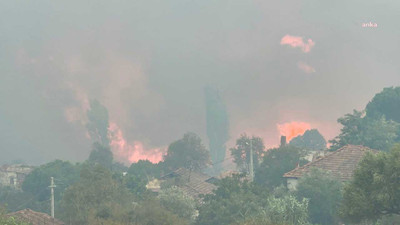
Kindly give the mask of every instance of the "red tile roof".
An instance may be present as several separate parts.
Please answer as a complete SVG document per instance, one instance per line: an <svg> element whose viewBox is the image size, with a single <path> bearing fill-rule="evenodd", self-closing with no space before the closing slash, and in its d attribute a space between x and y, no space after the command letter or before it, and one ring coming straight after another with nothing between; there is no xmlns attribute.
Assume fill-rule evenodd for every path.
<svg viewBox="0 0 400 225"><path fill-rule="evenodd" d="M187 169L183 168L180 168L175 171L162 177L161 179L166 180L173 177L179 177L180 180L183 181L179 186L179 187L193 197L197 198L200 194L211 194L217 187L213 183L208 182L214 178L199 172L191 171Z"/></svg>
<svg viewBox="0 0 400 225"><path fill-rule="evenodd" d="M358 164L363 157L367 152L372 152L374 153L378 151L364 146L358 145L347 145L343 147L318 159L284 174L284 177L289 178L299 178L310 172L312 168L317 168L325 170L330 172L334 176L343 181L346 181L351 179L353 172L356 168Z"/></svg>
<svg viewBox="0 0 400 225"><path fill-rule="evenodd" d="M13 217L24 222L26 222L32 225L64 225L64 223L56 219L55 219L48 215L44 213L34 211L30 209L25 209L19 211L7 214L7 216Z"/></svg>

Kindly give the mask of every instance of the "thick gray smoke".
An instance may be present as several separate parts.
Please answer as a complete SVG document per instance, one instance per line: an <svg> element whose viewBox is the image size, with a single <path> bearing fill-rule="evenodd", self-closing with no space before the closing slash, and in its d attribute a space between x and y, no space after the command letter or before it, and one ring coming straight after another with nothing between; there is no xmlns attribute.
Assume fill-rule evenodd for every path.
<svg viewBox="0 0 400 225"><path fill-rule="evenodd" d="M58 158L76 161L86 159L89 154L91 141L86 131L88 99L97 99L108 109L110 122L122 129L125 140L145 149L163 148L189 131L197 132L206 143L206 113L203 90L206 85L218 87L226 104L230 120L230 139L227 144L230 148L240 133L262 136L267 147L277 145L281 132L278 125L293 122L309 123L309 128L317 128L327 140L338 133L337 118L355 109L363 109L368 101L385 86L400 85L398 60L400 32L400 3L394 0L346 1L295 0L281 1L250 0L246 1L219 0L123 1L88 0L59 1L45 0L29 1L5 0L0 2L0 162L9 162L17 158L35 164ZM363 27L363 23L376 23L378 27Z"/></svg>

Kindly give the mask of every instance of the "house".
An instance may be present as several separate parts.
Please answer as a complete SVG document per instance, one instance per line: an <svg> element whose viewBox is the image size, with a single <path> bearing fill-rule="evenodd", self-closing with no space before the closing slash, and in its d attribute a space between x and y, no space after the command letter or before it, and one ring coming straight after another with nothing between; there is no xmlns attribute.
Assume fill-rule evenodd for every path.
<svg viewBox="0 0 400 225"><path fill-rule="evenodd" d="M24 179L34 168L35 167L25 165L17 164L13 165L4 165L0 167L0 185L3 186L10 186L16 188L20 188L22 184Z"/></svg>
<svg viewBox="0 0 400 225"><path fill-rule="evenodd" d="M44 213L34 211L30 209L25 209L19 211L7 214L7 216L12 217L16 219L27 223L33 225L64 225L65 223L48 215Z"/></svg>
<svg viewBox="0 0 400 225"><path fill-rule="evenodd" d="M192 171L184 168L180 168L160 178L160 182L172 182L184 191L189 195L196 199L199 199L200 195L204 195L213 193L213 191L218 187L214 183L217 179L209 176L200 172Z"/></svg>
<svg viewBox="0 0 400 225"><path fill-rule="evenodd" d="M329 171L334 177L338 178L342 182L346 181L351 180L353 173L357 166L360 161L367 152L372 152L374 153L378 151L364 146L358 145L347 145L331 153L329 153L303 166L298 167L291 171L284 174L284 177L287 178L287 187L291 190L295 190L299 179L309 172L314 168L323 169L321 170Z"/></svg>

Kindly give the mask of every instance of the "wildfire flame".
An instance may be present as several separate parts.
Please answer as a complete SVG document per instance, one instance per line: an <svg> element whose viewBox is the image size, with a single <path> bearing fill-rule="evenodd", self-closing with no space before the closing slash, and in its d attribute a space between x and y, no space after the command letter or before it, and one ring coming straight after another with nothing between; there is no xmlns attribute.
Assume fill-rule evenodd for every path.
<svg viewBox="0 0 400 225"><path fill-rule="evenodd" d="M122 162L131 164L140 160L148 160L153 163L159 163L163 158L163 152L160 148L150 149L145 149L143 144L139 141L135 141L130 144L125 139L122 131L116 123L110 122L109 127L110 146L111 146L115 159Z"/></svg>
<svg viewBox="0 0 400 225"><path fill-rule="evenodd" d="M301 122L293 121L294 122L279 124L277 124L277 127L280 133L280 135L282 135L286 136L287 140L289 141L293 138L298 136L299 135L303 135L305 131L311 129L311 125L305 122Z"/></svg>

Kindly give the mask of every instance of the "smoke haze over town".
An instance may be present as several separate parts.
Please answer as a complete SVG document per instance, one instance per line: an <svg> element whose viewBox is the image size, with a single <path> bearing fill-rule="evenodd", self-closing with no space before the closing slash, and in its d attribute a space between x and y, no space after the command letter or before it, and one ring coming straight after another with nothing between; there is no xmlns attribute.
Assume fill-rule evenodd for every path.
<svg viewBox="0 0 400 225"><path fill-rule="evenodd" d="M265 1L259 0L237 1L226 0L214 1L207 0L197 1L182 0L162 1L41 1L1 1L0 6L0 137L1 164L20 159L29 164L39 164L55 159L81 161L89 157L91 142L86 127L90 99L96 99L108 109L110 124L114 136L110 143L121 162L132 156L131 163L140 159L161 160L160 156L170 143L182 137L185 132L191 131L198 134L208 143L206 131L206 106L204 88L209 86L218 90L226 106L229 120L229 140L226 147L231 147L243 132L262 137L267 147L278 146L280 135L286 135L289 139L315 127L328 140L338 135L340 128L337 119L355 109L363 109L373 96L385 87L400 85L398 54L400 50L400 1L393 1L325 1L311 0ZM370 22L378 26L362 26Z"/></svg>

